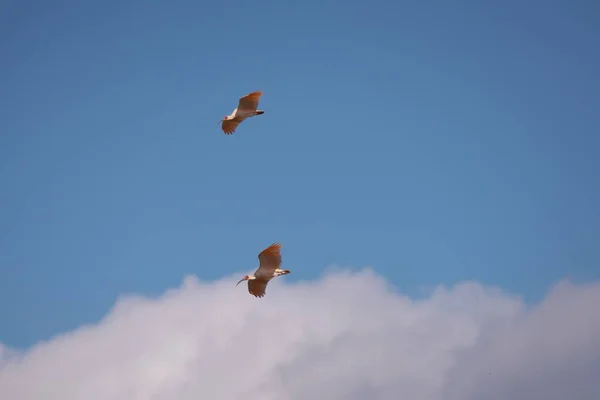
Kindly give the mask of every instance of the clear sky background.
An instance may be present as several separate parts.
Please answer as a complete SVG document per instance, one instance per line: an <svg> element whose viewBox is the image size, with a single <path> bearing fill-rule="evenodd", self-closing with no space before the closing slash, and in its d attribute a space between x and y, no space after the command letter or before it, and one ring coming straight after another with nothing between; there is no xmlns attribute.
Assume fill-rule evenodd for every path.
<svg viewBox="0 0 600 400"><path fill-rule="evenodd" d="M19 349L103 317L121 293L160 294L192 273L204 282L254 271L258 252L276 240L283 244L283 263L293 273L281 279L290 283L316 279L332 264L355 269L368 265L405 293L419 294L421 288L472 280L520 294L528 301L538 301L554 282L569 276L574 283L600 279L600 50L600 6L594 1L367 1L168 1L6 1L0 2L0 342ZM245 121L233 136L226 136L214 124L236 107L239 97L260 88L264 93L260 105L266 114Z"/></svg>

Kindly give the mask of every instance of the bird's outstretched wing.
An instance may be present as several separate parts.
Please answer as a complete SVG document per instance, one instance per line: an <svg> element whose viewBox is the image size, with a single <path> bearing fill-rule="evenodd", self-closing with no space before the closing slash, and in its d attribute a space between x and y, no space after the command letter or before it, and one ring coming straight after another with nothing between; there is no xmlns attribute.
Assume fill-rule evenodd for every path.
<svg viewBox="0 0 600 400"><path fill-rule="evenodd" d="M261 252L258 256L259 262L259 269L264 271L269 274L270 274L281 265L282 259L280 250L282 245L278 243L274 243L268 247Z"/></svg>
<svg viewBox="0 0 600 400"><path fill-rule="evenodd" d="M263 91L255 91L240 98L239 100L238 109L249 110L256 110L258 107L259 101Z"/></svg>
<svg viewBox="0 0 600 400"><path fill-rule="evenodd" d="M260 298L265 296L266 294L266 288L269 281L269 280L262 279L258 278L260 279L249 280L248 283L248 289L249 293L256 297Z"/></svg>
<svg viewBox="0 0 600 400"><path fill-rule="evenodd" d="M225 134L230 135L228 134L233 134L239 125L242 121L237 119L232 119L234 120L226 120L222 122L222 129Z"/></svg>

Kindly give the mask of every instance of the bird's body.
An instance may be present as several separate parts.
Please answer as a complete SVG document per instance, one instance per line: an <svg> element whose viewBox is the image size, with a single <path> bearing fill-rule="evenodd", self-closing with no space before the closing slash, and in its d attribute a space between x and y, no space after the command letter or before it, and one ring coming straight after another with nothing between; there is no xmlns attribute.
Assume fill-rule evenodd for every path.
<svg viewBox="0 0 600 400"><path fill-rule="evenodd" d="M264 110L258 110L258 105L262 92L260 91L255 91L239 99L239 103L237 108L235 108L231 114L226 116L220 121L222 130L226 135L233 134L241 122L248 118L258 115L264 114Z"/></svg>
<svg viewBox="0 0 600 400"><path fill-rule="evenodd" d="M248 281L248 292L256 297L263 297L266 293L266 286L271 279L278 276L289 274L289 270L280 269L281 263L281 244L278 243L274 243L258 254L259 262L259 266L253 275L247 275L238 282L238 284L246 280Z"/></svg>

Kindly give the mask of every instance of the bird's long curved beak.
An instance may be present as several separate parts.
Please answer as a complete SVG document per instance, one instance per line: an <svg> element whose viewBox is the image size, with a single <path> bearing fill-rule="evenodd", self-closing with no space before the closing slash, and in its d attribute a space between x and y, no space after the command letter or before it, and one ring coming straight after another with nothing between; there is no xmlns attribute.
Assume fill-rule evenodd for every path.
<svg viewBox="0 0 600 400"><path fill-rule="evenodd" d="M216 124L217 126L222 123L224 119L222 119Z"/></svg>
<svg viewBox="0 0 600 400"><path fill-rule="evenodd" d="M245 279L242 279L236 284L236 288L239 284L239 283L243 282Z"/></svg>

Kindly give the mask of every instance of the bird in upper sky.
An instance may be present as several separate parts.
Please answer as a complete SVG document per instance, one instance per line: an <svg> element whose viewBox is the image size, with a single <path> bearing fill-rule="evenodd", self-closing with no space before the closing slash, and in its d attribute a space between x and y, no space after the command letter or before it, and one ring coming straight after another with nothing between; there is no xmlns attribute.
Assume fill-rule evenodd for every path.
<svg viewBox="0 0 600 400"><path fill-rule="evenodd" d="M238 106L231 114L224 117L216 124L222 123L221 128L226 135L233 134L238 126L242 122L247 118L264 114L264 110L258 110L258 104L263 91L255 91L240 98Z"/></svg>
<svg viewBox="0 0 600 400"><path fill-rule="evenodd" d="M259 261L259 266L253 275L245 275L236 285L244 281L248 281L248 292L258 298L265 296L267 285L272 278L283 275L289 274L291 270L286 270L280 269L282 259L280 251L282 245L278 243L274 243L259 253L258 257Z"/></svg>

